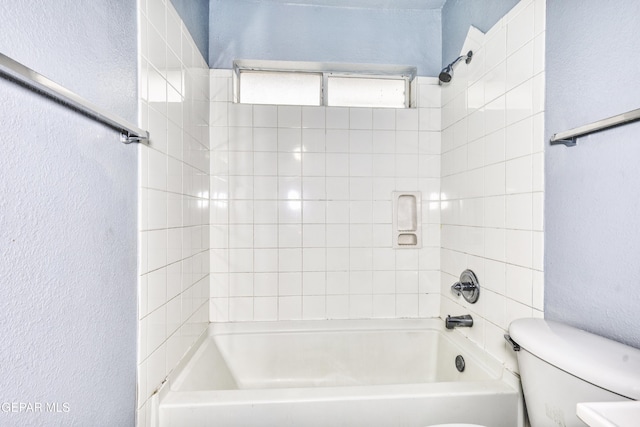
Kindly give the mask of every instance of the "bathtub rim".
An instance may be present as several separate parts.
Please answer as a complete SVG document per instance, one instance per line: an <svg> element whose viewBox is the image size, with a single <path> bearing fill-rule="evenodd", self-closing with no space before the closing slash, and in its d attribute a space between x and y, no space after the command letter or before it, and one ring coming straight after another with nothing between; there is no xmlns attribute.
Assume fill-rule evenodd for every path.
<svg viewBox="0 0 640 427"><path fill-rule="evenodd" d="M161 401L169 392L178 393L191 393L196 391L187 391L173 390L172 386L185 369L190 361L206 340L217 335L240 334L313 332L369 331L394 331L409 330L418 331L427 329L437 332L445 339L452 342L462 350L472 356L493 379L505 382L512 388L520 390L520 384L519 377L508 369L488 352L456 330L449 330L445 328L442 318L414 318L410 319L342 319L259 321L231 322L211 322L185 354L177 365L169 374L157 392ZM230 392L235 390L218 390L215 392ZM203 393L209 391L197 391Z"/></svg>
<svg viewBox="0 0 640 427"><path fill-rule="evenodd" d="M431 329L442 333L445 338L450 338L465 351L470 351L486 367L486 363L498 368L499 373L494 380L470 382L452 382L453 386L447 386L445 382L433 383L405 384L370 386L324 387L304 389L312 400L321 400L344 393L343 398L358 399L357 393L361 388L369 396L376 398L425 395L425 387L432 388L435 384L441 389L449 389L449 393L460 393L455 384L462 384L466 386L464 392L497 391L503 393L516 392L518 397L518 427L522 427L525 417L524 400L519 375L511 371L492 355L458 331L445 329L443 318L399 319L334 319L230 322L211 322L189 349L170 373L160 387L152 396L152 426L159 426L159 418L161 407L183 406L187 403L196 406L210 406L214 402L230 403L238 400L238 394L247 398L255 397L256 401L269 402L280 401L292 392L299 399L299 388L189 391L172 390L171 385L182 372L206 339L213 334L232 333L289 332L307 330L313 325L315 331L341 331L347 323L353 325L350 330L420 330L427 326Z"/></svg>

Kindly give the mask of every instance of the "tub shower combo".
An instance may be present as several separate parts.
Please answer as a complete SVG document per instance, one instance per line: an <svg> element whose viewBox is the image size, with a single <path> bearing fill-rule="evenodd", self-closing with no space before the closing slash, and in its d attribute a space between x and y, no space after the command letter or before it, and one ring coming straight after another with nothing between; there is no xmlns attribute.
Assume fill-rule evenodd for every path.
<svg viewBox="0 0 640 427"><path fill-rule="evenodd" d="M158 395L159 427L198 426L369 426L419 426L457 422L477 423L499 427L522 426L523 415L522 398L517 378L494 359L470 341L450 330L459 327L472 327L473 321L469 314L438 319L336 320L220 323L213 324L170 377ZM453 293L461 295L470 302L478 301L480 286L474 273L467 269L451 288Z"/></svg>
<svg viewBox="0 0 640 427"><path fill-rule="evenodd" d="M155 425L160 427L199 426L297 426L314 427L337 426L412 426L416 427L447 423L471 423L497 427L523 427L525 417L519 378L498 361L455 329L473 327L473 318L468 313L445 318L405 319L332 320L211 323L206 332L190 350L154 397ZM393 191L392 196L392 247L399 250L420 248L422 244L421 213L422 200L420 191ZM470 304L476 303L480 295L480 282L472 270L465 270L451 287L452 294ZM454 65L463 60L468 64L473 56L471 51L444 68L440 76L441 84L450 82Z"/></svg>

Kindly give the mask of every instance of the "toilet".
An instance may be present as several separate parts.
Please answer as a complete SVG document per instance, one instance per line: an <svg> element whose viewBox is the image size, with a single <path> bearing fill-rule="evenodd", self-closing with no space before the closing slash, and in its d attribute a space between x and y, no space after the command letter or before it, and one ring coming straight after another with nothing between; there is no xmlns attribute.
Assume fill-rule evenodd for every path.
<svg viewBox="0 0 640 427"><path fill-rule="evenodd" d="M576 404L582 402L602 402L640 400L640 350L557 322L541 319L519 319L512 322L509 328L509 335L504 336L516 351L525 402L531 427L543 427L559 425L567 427L585 427L576 414Z"/></svg>

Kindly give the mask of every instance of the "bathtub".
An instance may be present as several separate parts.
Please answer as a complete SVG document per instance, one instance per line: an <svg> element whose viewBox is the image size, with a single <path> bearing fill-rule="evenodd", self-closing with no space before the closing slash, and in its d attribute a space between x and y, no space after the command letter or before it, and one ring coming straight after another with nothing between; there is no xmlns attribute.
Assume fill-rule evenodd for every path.
<svg viewBox="0 0 640 427"><path fill-rule="evenodd" d="M491 427L523 427L522 397L517 378L458 332L444 329L442 319L394 320L351 320L256 322L213 324L170 377L157 396L157 425L161 427L236 426L362 427L425 426L441 423L476 423ZM458 354L464 358L464 369L461 373L455 365Z"/></svg>

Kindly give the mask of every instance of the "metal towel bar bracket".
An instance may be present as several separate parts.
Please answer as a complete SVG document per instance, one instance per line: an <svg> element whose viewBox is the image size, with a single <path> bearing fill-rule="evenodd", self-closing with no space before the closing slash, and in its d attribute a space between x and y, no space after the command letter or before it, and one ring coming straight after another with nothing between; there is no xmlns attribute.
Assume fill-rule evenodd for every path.
<svg viewBox="0 0 640 427"><path fill-rule="evenodd" d="M576 145L577 138L593 133L619 126L640 120L640 109L636 109L625 113L614 116L566 131L554 134L550 141L551 146L552 145L562 144L568 147Z"/></svg>
<svg viewBox="0 0 640 427"><path fill-rule="evenodd" d="M29 68L5 55L0 52L0 75L17 82L34 91L40 93L106 125L121 132L121 141L126 144L135 143L148 143L149 133L131 124L119 117L90 102L71 91Z"/></svg>

